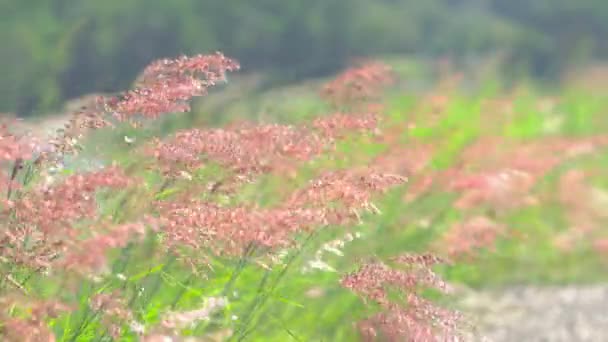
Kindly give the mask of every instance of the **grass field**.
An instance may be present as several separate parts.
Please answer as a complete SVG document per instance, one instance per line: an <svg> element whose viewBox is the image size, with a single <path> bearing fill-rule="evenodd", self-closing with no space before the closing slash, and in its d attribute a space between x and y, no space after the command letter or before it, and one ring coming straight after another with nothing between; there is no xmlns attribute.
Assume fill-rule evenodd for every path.
<svg viewBox="0 0 608 342"><path fill-rule="evenodd" d="M97 214L69 221L83 236L78 239L95 254L102 243L104 273L71 269L63 264L45 275L11 261L8 251L3 256L2 299L11 304L4 329L6 336L18 327L48 327L60 341L126 339L156 341L159 336L194 336L202 340L303 341L349 341L361 338L355 324L387 308L381 304L363 300L340 283L344 276L368 263L391 258L404 253L431 253L451 261L433 268L452 287L497 288L517 284L606 283L608 250L608 148L608 96L570 85L547 93L528 83L507 90L492 78L463 82L459 75L431 75L416 64L390 59L392 84L380 87L372 83L364 101L332 103L319 94L329 79L278 89L260 89L245 81L236 81L197 101L191 113L169 115L136 128L126 124L89 133L80 156L67 162L56 178L62 179L115 163L129 176L141 179L138 186L96 192ZM138 239L94 240L98 237L119 236L111 227L137 222L147 215L171 218L159 223L159 231L145 233ZM24 308L49 298L63 302L71 308L40 323ZM311 200L301 208L318 210L319 202L332 216L323 222L281 211L302 197ZM388 291L392 303L407 303L409 290L449 307L453 298L415 286L403 293ZM229 235L205 224L229 225L242 219L243 226ZM18 193L36 192L36 176ZM326 176L326 193L310 185ZM211 215L199 207L220 207ZM296 228L314 222L315 229ZM324 148L316 152L318 136ZM75 256L85 259L86 249ZM109 230L92 230L101 224ZM20 318L22 325L7 320ZM221 220L225 208L229 219Z"/></svg>

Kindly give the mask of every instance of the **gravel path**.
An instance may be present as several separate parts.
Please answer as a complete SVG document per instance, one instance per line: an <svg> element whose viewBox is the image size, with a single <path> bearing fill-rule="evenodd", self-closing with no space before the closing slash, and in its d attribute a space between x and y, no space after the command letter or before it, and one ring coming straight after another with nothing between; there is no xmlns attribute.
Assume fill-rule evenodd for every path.
<svg viewBox="0 0 608 342"><path fill-rule="evenodd" d="M498 342L507 341L566 341L570 342L587 341L608 341L608 284L592 286L536 287L515 287L500 291L467 292L459 303L463 311L469 316L477 327L477 332L474 337L469 337L469 341L494 341Z"/></svg>
<svg viewBox="0 0 608 342"><path fill-rule="evenodd" d="M70 116L66 114L62 115L55 115L46 117L39 119L29 119L25 120L9 121L10 122L9 126L12 131L19 134L28 133L43 141L54 135L58 129L62 128L70 120Z"/></svg>

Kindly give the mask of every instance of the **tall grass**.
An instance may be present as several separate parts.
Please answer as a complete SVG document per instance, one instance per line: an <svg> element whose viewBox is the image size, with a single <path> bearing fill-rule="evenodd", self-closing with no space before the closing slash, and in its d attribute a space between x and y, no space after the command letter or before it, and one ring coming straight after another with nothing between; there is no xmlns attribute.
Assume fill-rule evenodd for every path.
<svg viewBox="0 0 608 342"><path fill-rule="evenodd" d="M603 97L571 91L548 98L529 88L515 91L485 89L476 94L461 92L452 77L422 97L401 93L398 75L381 62L357 64L319 89L319 104L307 108L328 108L328 113L299 113L308 119L294 123L237 122L218 127L185 128L156 138L162 118L190 110L190 101L225 79L225 72L238 70L238 63L220 54L157 61L146 68L135 88L86 108L50 141L38 141L12 133L9 126L2 127L0 145L2 173L0 278L1 330L4 340L58 341L119 340L170 341L193 340L369 340L422 341L463 339L464 321L443 296L462 286L504 285L513 282L550 282L606 280L599 271L606 268L606 170L607 121L600 120L607 103ZM115 138L85 153L97 163L85 163L79 156L82 142L93 136Z"/></svg>

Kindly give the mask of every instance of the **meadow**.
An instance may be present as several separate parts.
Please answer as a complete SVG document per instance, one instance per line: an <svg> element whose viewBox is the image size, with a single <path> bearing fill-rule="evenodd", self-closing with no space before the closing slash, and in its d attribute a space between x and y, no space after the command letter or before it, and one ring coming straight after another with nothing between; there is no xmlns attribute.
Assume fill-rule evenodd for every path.
<svg viewBox="0 0 608 342"><path fill-rule="evenodd" d="M10 123L2 128L0 142L2 177L0 270L1 331L4 340L55 341L242 341L349 341L360 340L425 341L463 340L470 323L454 302L462 288L498 288L518 284L606 283L608 251L608 153L607 95L575 82L546 90L524 81L506 86L490 73L473 79L451 71L439 72L424 84L419 66L397 59L362 61L332 78L286 88L253 90L243 81L232 87L231 78L238 79L238 62L218 54L160 60L145 68L132 90L99 98L71 116L70 122L46 141L12 133Z"/></svg>

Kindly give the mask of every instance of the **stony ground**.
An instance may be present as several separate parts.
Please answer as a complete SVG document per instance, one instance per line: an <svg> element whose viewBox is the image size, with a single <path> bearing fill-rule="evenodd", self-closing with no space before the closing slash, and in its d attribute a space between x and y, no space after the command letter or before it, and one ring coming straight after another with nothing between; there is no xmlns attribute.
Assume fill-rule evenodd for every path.
<svg viewBox="0 0 608 342"><path fill-rule="evenodd" d="M9 126L14 133L21 134L26 133L35 137L43 141L50 137L55 136L57 130L64 127L64 125L70 120L70 115L66 114L62 115L50 116L38 119L18 120L8 120ZM0 119L4 119L1 116Z"/></svg>
<svg viewBox="0 0 608 342"><path fill-rule="evenodd" d="M459 303L461 310L465 311L477 325L477 333L467 339L471 341L494 341L498 342L507 341L566 341L570 342L587 341L608 341L608 284L606 285L550 287L514 287L503 290L484 291L478 292L468 291Z"/></svg>

